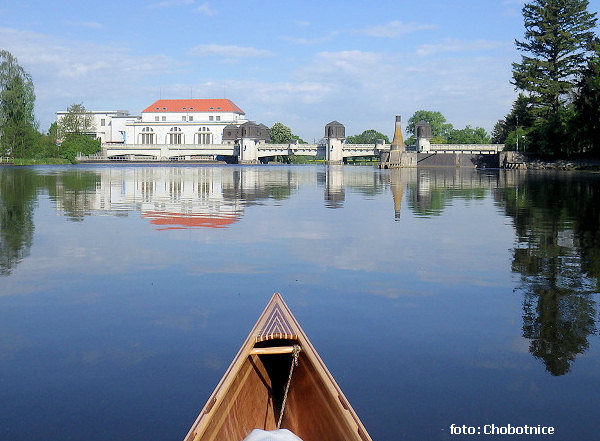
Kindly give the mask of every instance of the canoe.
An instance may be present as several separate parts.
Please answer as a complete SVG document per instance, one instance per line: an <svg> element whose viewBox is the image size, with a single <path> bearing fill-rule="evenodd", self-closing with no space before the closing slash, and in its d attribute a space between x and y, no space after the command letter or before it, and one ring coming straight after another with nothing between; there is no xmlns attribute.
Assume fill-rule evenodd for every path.
<svg viewBox="0 0 600 441"><path fill-rule="evenodd" d="M254 429L268 430L287 429L305 441L371 441L370 437L346 398L279 293L275 293L268 304L187 434L184 441L242 441Z"/></svg>

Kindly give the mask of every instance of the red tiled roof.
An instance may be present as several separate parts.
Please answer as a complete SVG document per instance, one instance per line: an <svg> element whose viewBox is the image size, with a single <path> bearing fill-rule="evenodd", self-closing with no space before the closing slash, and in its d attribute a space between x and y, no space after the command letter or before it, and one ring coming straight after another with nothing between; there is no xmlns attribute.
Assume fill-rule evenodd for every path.
<svg viewBox="0 0 600 441"><path fill-rule="evenodd" d="M151 224L158 226L165 226L158 230L177 229L184 229L197 227L220 228L225 228L239 220L239 215L235 214L225 214L220 216L216 216L208 214L186 214L166 212L148 211L142 212L142 218L149 219Z"/></svg>
<svg viewBox="0 0 600 441"><path fill-rule="evenodd" d="M142 111L142 113L149 112L233 112L241 114L245 114L238 106L228 99L162 99L157 101Z"/></svg>

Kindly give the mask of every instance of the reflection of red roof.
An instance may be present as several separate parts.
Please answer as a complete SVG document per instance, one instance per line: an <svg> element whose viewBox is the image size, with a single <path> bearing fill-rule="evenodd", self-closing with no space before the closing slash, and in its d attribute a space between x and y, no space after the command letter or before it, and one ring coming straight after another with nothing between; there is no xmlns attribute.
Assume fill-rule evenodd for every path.
<svg viewBox="0 0 600 441"><path fill-rule="evenodd" d="M163 99L158 100L142 111L142 113L151 112L233 112L241 114L245 114L238 106L228 99Z"/></svg>
<svg viewBox="0 0 600 441"><path fill-rule="evenodd" d="M151 224L159 226L165 226L165 228L159 228L159 230L176 229L182 229L202 227L213 228L225 228L231 224L238 221L240 216L236 214L214 216L206 214L188 214L165 212L147 211L142 213L142 217L150 220Z"/></svg>

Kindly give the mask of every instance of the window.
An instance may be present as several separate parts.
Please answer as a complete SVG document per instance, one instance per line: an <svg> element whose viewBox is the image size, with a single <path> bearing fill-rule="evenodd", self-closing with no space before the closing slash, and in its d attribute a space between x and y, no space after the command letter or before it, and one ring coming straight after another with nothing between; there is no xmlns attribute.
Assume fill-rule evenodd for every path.
<svg viewBox="0 0 600 441"><path fill-rule="evenodd" d="M141 143L144 144L154 144L154 134L152 128L148 127L144 127L142 130L141 137Z"/></svg>
<svg viewBox="0 0 600 441"><path fill-rule="evenodd" d="M162 116L162 121L166 121L166 116Z"/></svg>
<svg viewBox="0 0 600 441"><path fill-rule="evenodd" d="M214 119L214 117L213 116L209 116L209 121L213 121Z"/></svg>
<svg viewBox="0 0 600 441"><path fill-rule="evenodd" d="M169 143L170 144L182 144L182 136L181 129L178 127L172 127L168 135Z"/></svg>
<svg viewBox="0 0 600 441"><path fill-rule="evenodd" d="M189 116L188 119L188 121L193 121L193 116Z"/></svg>
<svg viewBox="0 0 600 441"><path fill-rule="evenodd" d="M221 117L220 116L216 116L216 121L220 121L221 119Z"/></svg>
<svg viewBox="0 0 600 441"><path fill-rule="evenodd" d="M159 121L160 117L159 116L155 116L155 121Z"/></svg>
<svg viewBox="0 0 600 441"><path fill-rule="evenodd" d="M182 116L182 121L186 121L186 116Z"/></svg>
<svg viewBox="0 0 600 441"><path fill-rule="evenodd" d="M200 127L195 135L197 145L198 144L212 144L212 133L211 133L209 128L207 127Z"/></svg>
<svg viewBox="0 0 600 441"><path fill-rule="evenodd" d="M105 120L103 117L100 121L100 125L103 126L107 125L105 124Z"/></svg>

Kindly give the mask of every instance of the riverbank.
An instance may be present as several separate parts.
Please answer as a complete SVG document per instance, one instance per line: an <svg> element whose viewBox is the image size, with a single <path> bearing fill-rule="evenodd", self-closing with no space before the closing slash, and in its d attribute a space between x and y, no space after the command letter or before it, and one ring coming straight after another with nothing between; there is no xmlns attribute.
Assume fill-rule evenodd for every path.
<svg viewBox="0 0 600 441"><path fill-rule="evenodd" d="M3 157L0 161L0 165L17 166L45 165L67 165L72 163L68 160L63 158L14 158Z"/></svg>
<svg viewBox="0 0 600 441"><path fill-rule="evenodd" d="M515 159L525 164L527 169L538 170L581 170L600 171L600 158L585 158L585 157L566 159L555 159L532 154L515 153Z"/></svg>
<svg viewBox="0 0 600 441"><path fill-rule="evenodd" d="M509 151L504 151L499 153L499 163L501 168L508 168L534 170L572 170L570 171L583 170L600 171L600 158L587 157L583 156L565 159L559 159L532 153L528 153Z"/></svg>
<svg viewBox="0 0 600 441"><path fill-rule="evenodd" d="M538 169L545 170L543 169L558 170L579 170L600 171L600 160L558 160L554 161L532 160L527 162L527 169Z"/></svg>
<svg viewBox="0 0 600 441"><path fill-rule="evenodd" d="M536 170L566 170L575 171L579 170L594 171L600 171L600 159L592 158L558 159L550 159L537 156L513 152L512 160L525 165L525 169ZM52 165L68 165L72 164L69 160L61 158L15 159L3 157L0 163L0 165L13 166ZM83 161L79 163L100 163L123 164L130 164L151 163L148 161ZM185 161L185 164L225 164L225 161ZM375 161L352 161L347 165L374 165ZM309 160L307 161L289 162L293 164L298 163L312 164L323 163L323 160ZM172 161L152 161L152 165L161 164L176 164L182 162ZM283 162L270 162L274 165L281 164L286 164Z"/></svg>

